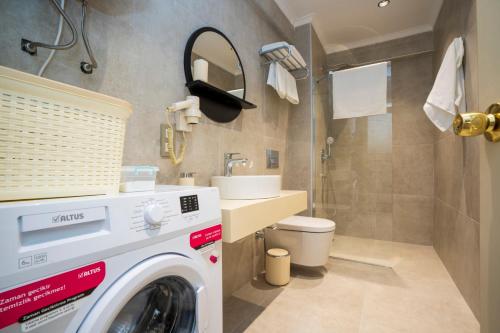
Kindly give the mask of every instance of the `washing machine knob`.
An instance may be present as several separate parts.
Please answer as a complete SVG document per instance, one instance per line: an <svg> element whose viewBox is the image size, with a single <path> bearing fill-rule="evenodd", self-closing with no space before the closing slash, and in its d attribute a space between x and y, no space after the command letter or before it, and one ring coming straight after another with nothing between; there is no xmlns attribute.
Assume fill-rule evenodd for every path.
<svg viewBox="0 0 500 333"><path fill-rule="evenodd" d="M156 226L161 224L161 220L163 219L163 210L160 205L156 204L151 204L145 207L144 214L145 221L149 224L154 225Z"/></svg>

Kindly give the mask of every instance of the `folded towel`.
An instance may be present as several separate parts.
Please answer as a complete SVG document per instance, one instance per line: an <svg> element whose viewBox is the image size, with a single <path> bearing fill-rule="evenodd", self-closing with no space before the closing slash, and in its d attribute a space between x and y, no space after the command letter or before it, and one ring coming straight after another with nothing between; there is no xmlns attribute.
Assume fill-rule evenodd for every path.
<svg viewBox="0 0 500 333"><path fill-rule="evenodd" d="M341 119L383 114L387 112L387 93L388 61L380 63L343 70L330 73L332 80L332 93L333 119Z"/></svg>
<svg viewBox="0 0 500 333"><path fill-rule="evenodd" d="M285 78L282 71L287 71L278 63L272 62L269 67L269 71L267 80L267 84L273 87L276 91L280 98L286 98L286 85Z"/></svg>
<svg viewBox="0 0 500 333"><path fill-rule="evenodd" d="M284 69L282 69L286 72L284 73L286 84L286 98L290 103L295 104L299 104L299 100L297 88L296 81L295 77L289 72Z"/></svg>
<svg viewBox="0 0 500 333"><path fill-rule="evenodd" d="M464 47L462 38L455 38L449 47L444 57L433 87L428 97L423 109L428 117L434 124L439 129L444 132L452 125L454 117L458 112L462 113L466 112L464 81L464 74L462 65L464 52Z"/></svg>
<svg viewBox="0 0 500 333"><path fill-rule="evenodd" d="M293 104L299 104L299 99L296 85L296 81L292 74L291 74L282 66L277 62L271 62L268 75L267 84L273 87L276 91L280 98L284 99L285 98Z"/></svg>

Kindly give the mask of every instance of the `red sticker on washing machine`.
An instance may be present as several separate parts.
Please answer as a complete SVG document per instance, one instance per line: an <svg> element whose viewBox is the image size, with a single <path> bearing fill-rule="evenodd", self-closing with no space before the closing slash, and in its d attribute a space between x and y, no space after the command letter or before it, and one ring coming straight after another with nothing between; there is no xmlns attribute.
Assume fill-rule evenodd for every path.
<svg viewBox="0 0 500 333"><path fill-rule="evenodd" d="M190 246L197 250L212 244L217 241L222 239L222 225L219 224L190 234Z"/></svg>
<svg viewBox="0 0 500 333"><path fill-rule="evenodd" d="M0 329L17 322L22 324L22 330L26 332L52 320L57 317L76 309L77 301L91 294L98 285L104 280L105 274L105 262L98 262L96 263L53 276L19 287L0 293Z"/></svg>

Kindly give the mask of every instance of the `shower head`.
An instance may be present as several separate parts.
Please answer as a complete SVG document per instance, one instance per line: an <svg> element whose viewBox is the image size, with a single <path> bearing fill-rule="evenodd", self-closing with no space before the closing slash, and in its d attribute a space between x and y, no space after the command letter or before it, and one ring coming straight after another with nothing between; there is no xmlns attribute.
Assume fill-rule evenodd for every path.
<svg viewBox="0 0 500 333"><path fill-rule="evenodd" d="M321 161L324 162L330 159L332 155L331 154L331 145L335 142L334 138L330 136L331 137L327 137L326 142L327 146L326 148L326 153L324 148L321 151Z"/></svg>

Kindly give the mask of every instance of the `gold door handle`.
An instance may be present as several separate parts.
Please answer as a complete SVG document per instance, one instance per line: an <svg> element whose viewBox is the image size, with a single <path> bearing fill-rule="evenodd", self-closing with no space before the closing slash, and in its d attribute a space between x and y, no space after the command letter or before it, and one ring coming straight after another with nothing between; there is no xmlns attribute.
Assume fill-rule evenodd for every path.
<svg viewBox="0 0 500 333"><path fill-rule="evenodd" d="M487 140L494 142L500 142L500 103L495 103L490 106L485 113L469 113L457 114L453 122L453 128L456 135L467 137L484 134Z"/></svg>

